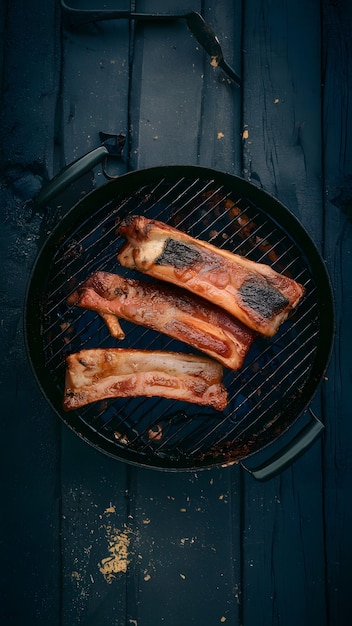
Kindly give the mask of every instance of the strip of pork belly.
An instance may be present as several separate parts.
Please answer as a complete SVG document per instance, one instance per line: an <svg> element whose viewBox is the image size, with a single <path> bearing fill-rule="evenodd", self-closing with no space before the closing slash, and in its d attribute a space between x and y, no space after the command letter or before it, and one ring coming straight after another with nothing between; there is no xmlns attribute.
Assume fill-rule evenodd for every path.
<svg viewBox="0 0 352 626"><path fill-rule="evenodd" d="M117 348L108 349L88 349L69 355L66 359L66 375L63 407L67 412L97 401L110 398L122 398L142 396L150 397L157 396L208 406L220 411L227 407L227 392L222 382L223 368L221 364L207 357L162 351L148 351Z"/></svg>
<svg viewBox="0 0 352 626"><path fill-rule="evenodd" d="M196 239L166 224L140 216L129 216L119 226L119 232L127 241L118 253L118 259L122 266L137 270L182 287L204 298L221 307L240 320L250 328L268 337L273 336L294 307L299 303L304 293L304 287L293 279L278 273L266 264L258 263L225 250L217 248L208 242Z"/></svg>
<svg viewBox="0 0 352 626"><path fill-rule="evenodd" d="M150 282L128 279L113 273L97 272L87 279L67 300L68 304L96 311L103 317L109 328L111 335L119 339L123 337L123 332L118 322L118 317L149 328L184 342L218 360L228 368L235 370L240 368L255 338L255 333L233 318L225 311L215 307L205 300L176 287L159 282Z"/></svg>

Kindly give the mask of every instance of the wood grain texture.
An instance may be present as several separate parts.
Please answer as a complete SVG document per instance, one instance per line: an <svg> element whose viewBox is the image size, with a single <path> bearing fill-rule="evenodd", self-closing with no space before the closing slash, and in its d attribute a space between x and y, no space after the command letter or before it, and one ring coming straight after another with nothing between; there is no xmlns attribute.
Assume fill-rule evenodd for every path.
<svg viewBox="0 0 352 626"><path fill-rule="evenodd" d="M352 298L352 287L350 277L352 269L352 168L351 111L352 101L351 64L352 48L351 44L352 12L351 4L345 1L333 3L323 1L324 26L323 33L323 73L324 95L323 103L324 125L324 167L325 171L324 190L325 238L324 253L328 261L335 299L336 321L336 336L334 349L325 387L324 399L326 426L324 457L325 497L324 506L326 533L328 618L330 624L347 625L351 622L352 600L350 590L350 581L352 577L352 541L351 537L352 513L350 498L350 484L352 472L352 430L349 394L351 387L351 359L350 354L352 339L350 319Z"/></svg>
<svg viewBox="0 0 352 626"><path fill-rule="evenodd" d="M100 145L100 132L114 134L124 134L128 138L129 72L129 25L127 20L116 20L89 24L63 30L62 79L61 105L59 117L60 137L62 160L61 167L77 159ZM91 189L107 182L103 175L101 166L97 166L94 173L95 177L91 181ZM111 175L121 175L127 170L126 162L121 161L112 167Z"/></svg>
<svg viewBox="0 0 352 626"><path fill-rule="evenodd" d="M197 624L200 618L215 624L225 620L232 624L239 624L239 614L240 562L238 548L238 529L240 521L238 503L240 496L239 486L231 471L210 471L180 474L143 471L134 471L135 481L135 490L133 494L133 516L135 524L135 557L132 563L131 575L134 587L134 604L131 598L129 615L140 625L191 623Z"/></svg>
<svg viewBox="0 0 352 626"><path fill-rule="evenodd" d="M55 20L55 6L34 1L30 6L24 2L2 2L2 61L1 107L0 260L1 264L0 291L1 346L2 364L0 379L2 435L0 439L1 485L3 500L1 510L1 560L0 621L8 624L33 623L58 625L60 620L60 545L59 538L60 516L58 425L55 417L36 386L25 349L23 333L23 304L31 268L41 243L40 235L42 216L34 214L29 201L40 188L47 169L51 168L54 137L55 96L58 80L57 51L59 47L59 34ZM37 28L32 28L32 11L39 17ZM44 70L38 74L37 67Z"/></svg>
<svg viewBox="0 0 352 626"><path fill-rule="evenodd" d="M218 36L227 60L243 77L242 89L231 83L221 69L213 67L182 19L161 24L118 21L62 30L59 2L19 1L2 3L0 31L5 35L2 47L0 233L1 284L2 412L1 458L3 505L1 522L3 576L0 609L1 623L61 626L104 623L142 626L222 623L234 626L349 626L352 604L350 589L352 554L351 524L352 436L349 395L351 384L351 275L352 175L351 122L352 5L348 0L279 1L177 0L105 1L103 7L152 12L200 11ZM107 182L99 166L42 213L32 211L30 201L43 183L64 165L100 144L99 131L126 134L126 146L114 172L173 163L198 164L239 174L278 197L302 222L325 258L333 286L336 310L336 338L330 366L311 407L326 424L325 436L279 476L260 484L238 466L207 471L172 473L149 470L121 463L94 450L60 423L40 393L29 366L22 331L25 290L35 256L57 219L82 195ZM71 0L74 7L98 8L96 0Z"/></svg>
<svg viewBox="0 0 352 626"><path fill-rule="evenodd" d="M131 603L131 617L141 626L153 626L160 624L198 623L203 617L215 624L225 620L234 625L240 624L240 576L241 568L239 545L241 520L240 511L241 492L238 471L213 470L199 473L158 473L132 468L135 490L132 497L139 559L134 561L133 579L135 604ZM220 69L211 67L209 59L182 23L158 28L149 25L137 31L132 86L133 143L135 156L131 158L135 169L155 165L176 164L199 164L231 171L239 171L241 141L233 129L233 120L238 118L237 131L240 123L240 104L238 89L228 82ZM213 2L202 7L193 3L192 10L202 10L205 18L223 41L230 35L234 18L233 8ZM188 11L187 4L176 3L179 11ZM154 2L153 7L161 12L166 5ZM240 45L238 38L235 49L238 55ZM228 41L227 51L230 56L232 47Z"/></svg>
<svg viewBox="0 0 352 626"><path fill-rule="evenodd" d="M128 499L129 467L93 450L64 427L61 440L62 556L62 624L88 624L95 620L99 622L125 623L127 608L127 579L126 572L130 551L130 529ZM61 165L69 163L100 145L99 132L127 135L123 159L111 167L112 175L122 175L127 169L128 120L130 77L129 54L130 30L128 20L116 20L63 29L62 74L62 85L57 116L60 130ZM58 201L67 208L79 200L81 193L85 194L107 182L99 165L70 187L68 195L62 194ZM97 8L96 3L80 3L74 5L83 8ZM116 8L116 3L109 3L104 8ZM128 3L120 7L128 10Z"/></svg>
<svg viewBox="0 0 352 626"><path fill-rule="evenodd" d="M242 89L219 68L211 65L209 57L205 55L204 59L202 105L202 112L199 122L199 151L197 158L200 165L217 169L240 175L242 168ZM204 18L218 36L225 59L239 74L242 70L241 57L242 29L242 2L235 1L231 3L225 2L211 2L203 3L203 14Z"/></svg>
<svg viewBox="0 0 352 626"><path fill-rule="evenodd" d="M133 79L131 103L132 125L133 130L131 160L132 170L159 165L193 163L197 153L198 135L198 121L201 114L202 79L202 57L190 35L184 19L176 22L166 23L161 27L153 23L139 26L136 31L133 72Z"/></svg>
<svg viewBox="0 0 352 626"><path fill-rule="evenodd" d="M321 184L322 178L320 90L320 10L319 1L308 4L287 2L259 3L247 2L245 6L244 25L244 129L246 136L244 143L244 175L277 197L299 218L317 244L321 245L323 231L321 205L322 197ZM321 446L316 445L290 468L263 486L245 476L244 483L243 564L243 624L326 624L325 579L323 507L321 468Z"/></svg>
<svg viewBox="0 0 352 626"><path fill-rule="evenodd" d="M93 619L98 621L115 620L115 623L124 623L126 614L127 582L126 572L131 554L131 544L132 530L129 517L130 511L128 501L129 470L126 465L108 457L88 446L65 428L62 433L61 478L62 512L61 535L62 571L61 619L63 624L91 624Z"/></svg>

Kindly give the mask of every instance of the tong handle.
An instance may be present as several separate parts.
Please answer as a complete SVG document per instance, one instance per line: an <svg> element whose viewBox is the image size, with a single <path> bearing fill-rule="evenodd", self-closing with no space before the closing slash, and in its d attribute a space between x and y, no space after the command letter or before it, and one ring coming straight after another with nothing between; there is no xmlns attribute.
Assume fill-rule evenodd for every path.
<svg viewBox="0 0 352 626"><path fill-rule="evenodd" d="M293 439L278 452L271 457L268 461L252 469L245 464L245 462L241 461L241 466L255 478L260 481L264 481L269 479L281 472L289 466L307 450L321 434L325 428L323 424L314 414L310 408L309 410L311 419Z"/></svg>

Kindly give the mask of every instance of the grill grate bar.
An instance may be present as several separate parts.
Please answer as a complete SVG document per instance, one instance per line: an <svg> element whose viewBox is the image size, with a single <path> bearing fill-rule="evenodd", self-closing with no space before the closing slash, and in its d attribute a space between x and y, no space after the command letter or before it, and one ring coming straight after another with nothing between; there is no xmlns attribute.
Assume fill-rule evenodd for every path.
<svg viewBox="0 0 352 626"><path fill-rule="evenodd" d="M164 439L163 444L158 448L159 450L170 443L170 441L178 436L182 431L185 426L181 425L175 434L174 432L169 439ZM135 444L139 441L143 440L147 433L151 425L147 425L149 426L142 432L137 433L137 435L131 443ZM314 310L314 302L310 309L307 310L304 316L300 318L299 322L304 323L306 317L311 315L313 308ZM157 422L161 420L170 412L170 406L163 411L159 414ZM226 417L225 421L242 407L237 407L236 410ZM150 345L151 346L154 342L158 340L158 335L155 336ZM149 442L141 449L146 450L150 446ZM255 375L249 381L247 386L255 380ZM305 329L302 329L298 335L298 339L301 336ZM272 358L272 360L276 360L279 354L275 354ZM273 346L268 346L267 351L268 353L272 348ZM242 375L247 372L243 369L239 375ZM249 364L246 369L248 370L253 365ZM143 406L143 400L141 400L139 406ZM287 334L291 331L288 328L285 334ZM223 422L219 422L218 426L221 426ZM287 346L281 351L283 352L286 350ZM241 390L245 390L242 385ZM236 395L230 400L232 400L237 396ZM170 340L168 343L172 342ZM314 336L311 337L314 339ZM103 426L106 428L106 425ZM250 398L250 394L248 397Z"/></svg>
<svg viewBox="0 0 352 626"><path fill-rule="evenodd" d="M84 272L85 269L89 267L89 272L92 273L101 269L106 266L107 262L111 261L117 253L115 248L113 253L106 252L105 256L101 259L101 255L97 255L93 258L89 259L86 263L82 264L79 269L79 273ZM49 299L54 299L56 295L65 290L65 286L77 276L78 272L72 274L69 278L65 278L63 282L53 291L49 295ZM66 300L70 292L67 292L61 299L57 301L51 309L48 309L47 314L52 315L58 307L60 307ZM97 261L99 258L99 263L97 267L94 268L94 261ZM76 290L79 286L79 282L75 287ZM113 228L109 234L113 231L116 227ZM84 282L82 279L81 283Z"/></svg>
<svg viewBox="0 0 352 626"><path fill-rule="evenodd" d="M62 389L65 356L68 350L116 346L116 340L110 336L106 324L97 312L66 306L67 297L95 271L116 271L118 249L122 240L117 233L118 222L129 214L141 214L171 224L195 237L259 262L265 262L282 274L288 275L306 286L306 295L298 310L293 312L276 337L267 341L259 336L252 349L239 373L225 369L224 382L229 392L228 414L219 414L210 408L157 398L140 398L108 400L88 405L75 413L95 433L111 442L147 456L159 455L159 459L200 460L210 455L221 455L224 447L241 440L256 428L259 433L274 421L290 404L300 388L305 389L304 385L313 368L320 330L320 314L319 295L308 264L296 243L269 215L248 198L240 195L230 186L214 178L190 178L179 176L169 181L165 176L110 200L79 224L56 252L48 284L51 290L42 306L45 313L42 334L46 365L58 389ZM162 349L185 350L173 339L122 319L122 326L127 325L125 346L131 349ZM162 440L151 439L149 430L160 425L162 429ZM124 275L130 276L129 270L121 268ZM69 323L73 330L66 330ZM121 441L117 435L121 430Z"/></svg>
<svg viewBox="0 0 352 626"><path fill-rule="evenodd" d="M108 223L116 214L116 220L118 219L117 212L125 207L131 199L131 196L126 198L118 208L110 209L105 217L97 219L99 215L105 213L107 204L101 207L95 216L94 222L98 223L93 227L89 226L89 231L84 233L78 241L76 241L73 233L72 239L73 245L78 245L83 247L84 242L93 239L91 244L89 244L84 249L85 253L89 252L92 249L99 249L97 245L101 241L102 237L93 238L95 234L103 229L106 223ZM91 223L91 217L88 217L86 220L80 223L79 230L84 231L85 227ZM69 262L65 263L65 268L66 270L75 262L76 258L72 258ZM61 262L61 258L57 254L54 260L55 265ZM116 222L113 227L108 231L108 235L116 229Z"/></svg>
<svg viewBox="0 0 352 626"><path fill-rule="evenodd" d="M249 372L250 376L246 383L240 383L240 387L236 393L231 397L230 402L233 402L237 397L245 395L247 388L250 388L256 380L261 378L261 371L258 370L257 373L251 374L256 358L248 363L246 367L241 370L237 375L235 380L244 379ZM266 364L266 369L279 358L295 343L303 336L306 331L311 334L305 343L299 345L295 350L295 354L304 345L315 338L318 332L311 333L310 328L307 331L307 326L304 326L294 339L290 343L285 345L276 352ZM235 414L239 412L244 406L250 397L257 392L258 387L255 387L254 391L246 395L246 399L241 401L231 413L226 415L221 421L217 423L216 428L220 427L229 419L233 418ZM304 324L305 319L309 317L315 307L314 303L309 311L308 309L300 321ZM276 346L269 345L262 353L261 356L264 357L272 351ZM277 375L280 379L280 373L274 366L271 378ZM291 332L288 328L285 333L281 336L280 341L285 340L285 336ZM287 364L287 359L279 366L283 369ZM261 388L267 383L266 378L261 384ZM288 360L295 355L289 353ZM242 421L237 425L241 426Z"/></svg>
<svg viewBox="0 0 352 626"><path fill-rule="evenodd" d="M227 237L223 237L223 241L217 246L220 248L228 247L231 242L237 237L241 237L241 241L237 244L233 250L235 254L242 246L251 241L253 237L253 233L251 233L242 237L241 233L244 233L249 223L253 223L255 226L255 221L260 215L256 213L249 222L240 226L237 230ZM218 232L218 234L211 238L212 240L227 232L228 224L224 224L226 225ZM236 218L237 220L247 213L245 208ZM257 228L260 229L265 227L265 223L263 223ZM214 220L213 225L216 224L216 220ZM245 256L249 255L247 253Z"/></svg>
<svg viewBox="0 0 352 626"><path fill-rule="evenodd" d="M93 242L83 249L86 256L90 250L98 250L97 254L87 260L85 264L80 265L79 272L83 271L89 266L91 266L95 258L101 258L101 248L104 249L103 244L104 240L109 237L112 233L116 233L117 223L117 219L113 226L108 230L103 232L103 234L94 239L94 236L106 223L110 221L113 215L121 212L134 198L134 196L129 196L111 212L91 230L76 241L72 235L73 246L83 247L84 242L93 237ZM152 204L147 206L149 211L168 197L185 179L179 179L172 187ZM199 180L197 178L188 188L180 193L177 198L172 200L168 206L160 211L157 217L160 217L166 210L170 210L174 204L178 202ZM118 249L118 236L117 239L108 244L116 246L114 254L107 258L103 258L99 268L103 267L106 261L111 261ZM66 277L64 281L49 294L52 299L64 288L68 280ZM203 193L213 181L209 181L205 186L204 182L202 187L192 199ZM74 258L64 264L65 272L67 277L67 271L77 259ZM185 204L178 209L179 212L189 204L189 198ZM55 263L63 262L57 253ZM51 315L54 309L48 309L47 314ZM152 196L154 189L147 194ZM64 299L55 305L63 304ZM70 278L75 278L75 273L73 273ZM163 181L162 180L156 188L161 185ZM68 248L66 255L71 251ZM197 206L195 210L200 209ZM87 220L84 225L90 221Z"/></svg>
<svg viewBox="0 0 352 626"><path fill-rule="evenodd" d="M216 445L219 446L223 442L230 437L233 439L237 436L242 436L260 422L265 415L267 410L267 402L287 380L289 384L285 388L285 396L288 397L291 389L295 388L295 396L297 396L297 390L299 387L298 380L304 380L311 367L311 358L315 353L316 350L315 345L310 351L305 354L298 364L295 364L290 371L282 375L279 382L258 402L249 409L246 419L246 425L241 424L237 424L218 439ZM211 430L207 431L206 435L198 442L198 447L192 446L192 451L188 449L188 454L196 455L204 446L206 442L224 423L229 421L229 415L227 419L218 424ZM248 395L248 399L262 389L265 383L272 379L277 373L273 372L268 376L268 380L260 384L255 391ZM290 376L308 362L308 365L302 371L298 372L294 379L290 383ZM256 413L263 406L263 411L254 417L256 419L250 419L252 415ZM290 356L287 360L286 365L292 360ZM314 338L313 336L305 343L307 344Z"/></svg>
<svg viewBox="0 0 352 626"><path fill-rule="evenodd" d="M47 315L53 316L57 310L58 310L65 304L68 297L74 290L78 289L80 285L86 280L86 278L83 280L78 282L73 291L67 293L59 300L55 304L51 309L48 309ZM94 271L99 271L103 270L107 263L113 260L116 255L116 250L108 256L107 254L101 261L99 265L93 269ZM53 323L45 328L42 332L42 334L47 333L54 328L57 323L57 319L54 319ZM64 290L66 280L61 286L61 291ZM48 300L52 299L53 295L53 291L48 297ZM88 263L81 267L84 269L87 267ZM75 277L72 275L71 280ZM50 342L46 345L50 346ZM93 270L92 271L89 273L93 273Z"/></svg>
<svg viewBox="0 0 352 626"><path fill-rule="evenodd" d="M255 410L262 408L262 412L257 415L251 422L241 429L240 435L241 437L251 430L255 425L260 423L265 416L267 411L267 407L264 401L268 401L273 394L277 391L279 386L283 385L285 389L285 396L289 398L292 389L294 392L293 397L297 398L297 390L299 390L301 385L305 380L310 371L311 367L310 359L315 354L315 347L309 353L305 354L303 359L300 364L297 364L290 373L285 374L282 378L279 385L272 389L271 393L268 393L264 400L256 404ZM236 437L236 430L235 426L219 439L217 441L217 445L220 445L230 437L232 438ZM303 370L298 372L294 380L290 380L291 373L296 371L306 363L308 364ZM197 451L193 446L193 453L197 454ZM252 409L251 414L254 413L254 409Z"/></svg>
<svg viewBox="0 0 352 626"><path fill-rule="evenodd" d="M168 205L162 206L159 212L154 217L154 219L161 219L164 214L168 212L172 212L173 207L177 206L177 211L175 215L181 214L187 207L191 201L193 202L197 197L202 195L214 182L212 179L205 182L198 178L191 181L185 189L182 189L176 197L171 199ZM153 204L148 203L148 212L149 212L163 202L181 185L185 182L186 178L181 178L161 196L157 198ZM196 188L195 192L189 199L189 192L192 192L193 188L200 184L201 184L201 188ZM184 204L180 204L181 199L184 200ZM180 226L181 222L178 222L178 227ZM144 208L142 212L144 213Z"/></svg>
<svg viewBox="0 0 352 626"><path fill-rule="evenodd" d="M276 392L278 385L275 385L266 395L261 398L261 401L251 408L241 422L237 422L236 426L229 433L234 434L239 430L241 435L258 420L251 420L251 415L261 406L265 406L265 402ZM211 439L212 435L224 425L241 407L239 405L235 411L226 416L223 420L217 422L213 429L207 431L205 435L200 439L198 439L198 447L192 446L193 451L192 454L196 454L201 450L208 439ZM164 438L162 443L158 447L159 452L170 444L172 440L177 438L183 430L187 431L187 437L189 437L188 426L188 421L183 425L181 425L177 431L172 433L170 437ZM315 348L312 348L299 363L295 365L287 375L281 377L280 383L288 377L292 376L292 372L294 372L314 354ZM306 375L309 367L302 372L298 372L297 376L292 382L292 387L297 386L298 380ZM143 440L148 431L149 427L137 435L133 441L134 444ZM259 385L255 390L248 394L246 401L251 400L252 396L258 393L258 389L262 389L267 381ZM297 350L286 360L285 365L288 366L293 357L297 355ZM167 409L160 414L156 422L160 422L167 413ZM314 340L314 335L311 335L309 339L304 343L308 345L309 342ZM145 450L151 444L147 443L141 450ZM244 426L243 424L244 420L246 423L250 422L250 425ZM258 417L259 421L264 414ZM269 378L271 379L275 374L272 374Z"/></svg>
<svg viewBox="0 0 352 626"><path fill-rule="evenodd" d="M192 220L192 227L194 228L204 221L224 200L230 196L230 192L224 194L222 185L212 192L212 194L203 199L200 205L195 207L179 224L179 226L186 225L190 218L202 208L208 205L212 199L221 193L223 194L220 200L210 206L208 210L202 213L200 217L196 220ZM210 225L209 224L202 230L197 235L199 238L217 222L218 218L216 217Z"/></svg>
<svg viewBox="0 0 352 626"><path fill-rule="evenodd" d="M318 331L312 333L311 328L304 325L302 328L292 340L281 348L279 344L285 339L285 335L289 335L291 331L288 330L284 333L276 343L277 344L269 345L262 353L262 357L268 355L278 347L278 351L274 353L272 357L266 362L265 367L268 368L281 356L288 352L287 348L291 348L305 333L310 332L308 341L317 334ZM250 376L249 380L244 384L241 385L241 389L231 397L233 401L238 395L243 395L243 390L246 390L255 380L260 378L261 372L260 371ZM252 369L255 361L251 361L246 367L246 368L237 375L242 378ZM309 311L307 311L300 321L303 323L305 318L309 317ZM277 370L274 367L271 376L275 375ZM287 364L284 360L279 367L283 367ZM295 354L290 352L289 351L288 358L289 358ZM234 412L226 417L232 417ZM302 347L302 343L296 350ZM314 309L314 305L311 308L312 311ZM266 381L263 381L263 385L267 382ZM238 410L239 406L235 408Z"/></svg>
<svg viewBox="0 0 352 626"><path fill-rule="evenodd" d="M198 183L202 182L202 188L198 191L196 195L203 193L210 183L208 181L204 186L204 182L200 181L200 179L196 178L188 185L186 189L181 189L181 190L176 197L172 199L166 207L167 209L171 209L174 205L179 205L180 200L186 197L186 203L187 201L187 195ZM148 205L148 209L153 209L157 205L165 201L173 192L185 182L185 178L183 177L179 179L174 184L168 187L164 194L157 198L154 204ZM158 219L162 214L165 209L163 207L160 212L156 215L155 219ZM178 212L185 206L183 205L178 206Z"/></svg>

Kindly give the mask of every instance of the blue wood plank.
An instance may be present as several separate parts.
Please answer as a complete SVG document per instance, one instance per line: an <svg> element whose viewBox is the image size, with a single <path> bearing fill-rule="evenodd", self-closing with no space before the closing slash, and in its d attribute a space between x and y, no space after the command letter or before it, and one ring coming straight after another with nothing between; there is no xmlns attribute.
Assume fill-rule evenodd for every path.
<svg viewBox="0 0 352 626"><path fill-rule="evenodd" d="M349 1L334 3L323 2L324 27L323 32L323 74L324 96L323 102L324 128L324 188L325 240L324 251L329 265L336 306L336 340L331 365L328 371L324 397L326 428L324 463L325 489L324 511L326 528L327 588L329 623L344 626L350 623L352 606L350 583L352 576L352 540L350 530L352 522L350 491L352 472L352 430L350 405L351 371L350 349L352 342L350 318L352 297L351 275L352 227L352 194L351 175L352 171L351 112L351 67L352 49L351 45L352 7Z"/></svg>
<svg viewBox="0 0 352 626"><path fill-rule="evenodd" d="M301 221L313 238L317 245L321 246L323 229L321 205L322 162L321 157L320 10L319 1L307 4L286 2L258 3L245 3L244 28L244 114L243 123L244 175L280 199ZM317 443L289 469L265 484L259 484L249 477L244 477L243 566L243 623L248 624L287 624L322 625L326 624L324 527L322 514L323 495L321 446ZM321 402L318 397L316 403L319 415Z"/></svg>
<svg viewBox="0 0 352 626"><path fill-rule="evenodd" d="M129 518L129 506L128 499L129 467L93 449L63 426L62 434L61 479L62 502L61 509L62 587L62 624L91 624L113 618L118 623L124 623L126 614L126 599L127 569L131 551L131 535L132 531Z"/></svg>
<svg viewBox="0 0 352 626"><path fill-rule="evenodd" d="M135 529L134 557L132 562L134 585L134 604L131 597L129 616L142 626L185 623L196 624L202 619L215 624L225 622L240 625L239 614L240 564L236 531L240 524L240 511L238 505L240 495L239 474L229 469L222 471L213 470L179 474L137 470L133 497Z"/></svg>
<svg viewBox="0 0 352 626"><path fill-rule="evenodd" d="M103 7L126 8L137 4L138 11L200 11L218 35L229 62L244 75L243 89L236 88L219 68L213 67L183 22L137 25L134 48L130 46L133 29L123 22L87 26L78 31L64 31L60 41L59 3L3 3L0 29L6 39L2 48L1 173L1 339L4 357L1 377L3 434L0 454L4 494L1 518L3 575L0 616L6 624L96 624L102 622L143 625L193 623L269 626L348 626L351 612L352 512L350 500L352 440L349 400L351 381L350 351L351 271L351 49L352 7L349 0L300 2L235 2L210 0L206 2L146 0L135 3L108 0ZM99 131L126 132L130 151L117 165L117 172L164 163L200 164L243 175L278 197L302 221L326 259L333 284L336 306L336 339L331 364L312 406L326 424L326 435L290 468L266 483L258 483L238 467L193 473L166 473L132 467L109 458L89 447L63 426L42 397L30 370L23 340L22 309L30 270L39 246L67 203L45 216L30 213L26 203L59 167L99 144ZM99 166L76 186L76 197L106 182ZM98 8L95 0L72 0L72 6Z"/></svg>
<svg viewBox="0 0 352 626"><path fill-rule="evenodd" d="M129 59L129 27L127 19L86 24L75 28L64 29L63 36L62 65L62 92L58 117L59 135L61 147L61 163L58 167L71 163L101 144L100 132L127 136L124 160L114 162L107 169L112 176L121 175L127 170L126 155L128 139ZM107 182L100 164L95 169L90 178L90 183L85 190L86 192ZM82 2L79 6L88 6Z"/></svg>
<svg viewBox="0 0 352 626"><path fill-rule="evenodd" d="M62 555L62 624L91 624L99 622L126 623L127 567L130 552L131 534L128 496L129 470L127 466L96 451L63 427L61 441L62 448L61 461L62 524L61 533ZM98 146L100 142L99 132L128 135L129 71L129 25L127 20L117 20L64 29L62 56L62 90L58 118L61 141L61 165L69 163ZM107 182L100 165L70 188L69 206L76 202L81 195ZM127 168L127 157L124 151L123 158L108 170L114 175L124 174ZM98 8L95 4L81 3L74 5L81 8ZM111 3L105 8L116 8L116 3ZM127 9L129 2L119 8Z"/></svg>
<svg viewBox="0 0 352 626"><path fill-rule="evenodd" d="M242 89L218 67L213 67L208 56L204 56L203 76L202 112L199 122L200 126L199 151L197 159L200 165L217 169L238 175L242 174ZM231 2L208 2L203 5L203 17L216 34L220 41L224 57L239 74L242 70L241 60L242 54L242 3L237 1Z"/></svg>
<svg viewBox="0 0 352 626"><path fill-rule="evenodd" d="M164 473L133 469L135 490L133 495L137 558L133 562L134 605L128 615L140 625L195 623L199 622L240 624L241 565L239 544L241 523L241 486L238 468L193 473ZM182 24L171 24L159 29L149 26L137 32L132 97L134 164L135 168L164 164L199 164L239 173L241 160L240 115L239 92L219 68L212 67L208 58ZM232 61L239 57L241 20L234 22L241 10L222 2L202 6L204 16L225 44L226 52ZM238 36L233 38L233 23ZM202 9L193 3L192 10ZM159 11L166 6L159 2ZM177 3L178 11L184 6Z"/></svg>
<svg viewBox="0 0 352 626"><path fill-rule="evenodd" d="M23 305L31 268L41 243L40 232L43 220L41 215L33 215L29 201L41 186L47 165L52 162L47 149L53 144L54 128L55 93L58 83L58 68L56 52L59 41L59 31L55 22L55 9L52 3L45 5L35 0L30 6L26 2L2 3L2 33L1 134L0 234L1 292L0 302L2 367L0 376L2 432L0 440L0 457L3 500L0 519L2 576L1 580L0 619L3 624L60 624L60 545L59 541L60 513L58 426L55 417L40 393L30 368L23 337ZM37 26L33 29L32 14L37 14ZM44 72L38 73L36 68L44 66Z"/></svg>

